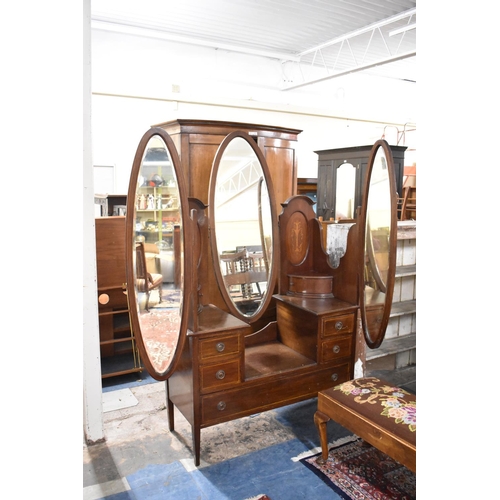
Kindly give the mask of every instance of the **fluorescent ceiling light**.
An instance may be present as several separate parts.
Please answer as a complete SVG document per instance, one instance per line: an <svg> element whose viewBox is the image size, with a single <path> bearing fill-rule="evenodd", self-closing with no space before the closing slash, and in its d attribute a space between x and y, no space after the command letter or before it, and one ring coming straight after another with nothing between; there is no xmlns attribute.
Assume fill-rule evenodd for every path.
<svg viewBox="0 0 500 500"><path fill-rule="evenodd" d="M409 24L397 29L395 29L389 32L389 36L394 36L401 33L415 29L416 29L416 23L412 23L414 24Z"/></svg>

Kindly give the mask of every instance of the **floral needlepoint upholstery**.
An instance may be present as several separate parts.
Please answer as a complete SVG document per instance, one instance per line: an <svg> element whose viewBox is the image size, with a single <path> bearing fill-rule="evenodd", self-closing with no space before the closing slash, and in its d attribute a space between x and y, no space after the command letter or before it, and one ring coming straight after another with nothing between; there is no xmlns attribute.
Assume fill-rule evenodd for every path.
<svg viewBox="0 0 500 500"><path fill-rule="evenodd" d="M374 377L364 377L345 382L334 387L335 399L347 407L352 409L356 412L365 416L375 423L412 443L416 443L416 396L400 388Z"/></svg>

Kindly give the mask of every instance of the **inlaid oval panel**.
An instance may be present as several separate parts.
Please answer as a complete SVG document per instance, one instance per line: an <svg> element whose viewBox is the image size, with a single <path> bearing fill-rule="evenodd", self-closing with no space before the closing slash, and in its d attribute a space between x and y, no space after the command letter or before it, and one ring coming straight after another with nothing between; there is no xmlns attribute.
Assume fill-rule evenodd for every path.
<svg viewBox="0 0 500 500"><path fill-rule="evenodd" d="M306 217L300 212L296 212L291 215L287 225L287 234L286 238L287 246L287 253L289 261L294 265L299 265L304 261L307 255L309 243L308 224Z"/></svg>

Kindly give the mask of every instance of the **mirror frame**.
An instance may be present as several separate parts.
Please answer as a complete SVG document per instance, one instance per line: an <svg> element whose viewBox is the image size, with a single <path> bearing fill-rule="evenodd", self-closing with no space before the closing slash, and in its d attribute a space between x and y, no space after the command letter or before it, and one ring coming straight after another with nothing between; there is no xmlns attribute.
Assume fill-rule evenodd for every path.
<svg viewBox="0 0 500 500"><path fill-rule="evenodd" d="M226 136L219 146L213 162L209 187L209 201L208 210L210 242L213 266L218 286L226 305L232 314L243 321L250 324L260 319L266 311L272 299L279 272L279 241L278 220L274 190L269 169L263 153L249 134L242 131L234 131ZM236 306L228 293L221 270L217 241L214 210L215 192L220 163L226 150L235 138L241 138L247 142L255 154L261 166L269 197L272 225L272 263L265 296L258 310L251 316L244 315ZM258 191L260 196L262 188L260 183ZM260 199L258 211L261 213ZM262 228L260 236L262 240Z"/></svg>
<svg viewBox="0 0 500 500"><path fill-rule="evenodd" d="M192 285L189 271L192 265L190 238L192 221L189 216L188 200L184 175L181 169L181 163L174 143L166 131L158 127L152 127L143 136L137 148L131 172L127 197L125 236L126 275L129 312L133 334L135 338L142 362L145 368L154 379L161 381L168 379L175 369L183 348L186 338L189 313L190 296ZM166 146L176 178L179 195L179 207L182 223L182 246L184 254L184 267L182 289L183 297L178 342L168 367L162 372L158 372L151 362L144 342L136 305L138 299L135 286L128 286L129 282L134 284L135 274L133 253L135 248L135 228L137 180L140 174L144 155L150 139L156 135L161 137Z"/></svg>
<svg viewBox="0 0 500 500"><path fill-rule="evenodd" d="M360 310L364 337L367 345L372 349L378 348L383 342L389 320L392 304L395 279L397 235L397 203L396 182L394 164L392 153L390 147L386 141L382 139L376 142L373 146L368 161L364 187L360 217L360 225L361 231L359 284L360 294ZM367 216L368 204L372 174L377 152L381 147L384 151L387 162L387 168L389 184L390 208L391 212L390 219L391 228L389 238L389 253L387 279L385 285L385 295L384 308L378 332L374 333L369 331L368 326L368 321L365 308L365 290L364 273L366 249Z"/></svg>

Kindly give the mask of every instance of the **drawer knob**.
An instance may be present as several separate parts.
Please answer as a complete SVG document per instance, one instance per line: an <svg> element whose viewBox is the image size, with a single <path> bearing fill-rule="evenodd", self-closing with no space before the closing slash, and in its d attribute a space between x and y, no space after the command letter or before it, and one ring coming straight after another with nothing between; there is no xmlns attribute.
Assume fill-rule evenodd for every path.
<svg viewBox="0 0 500 500"><path fill-rule="evenodd" d="M219 370L216 374L216 378L220 380L224 379L226 375L224 370Z"/></svg>
<svg viewBox="0 0 500 500"><path fill-rule="evenodd" d="M343 323L342 321L337 321L335 324L335 329L339 331L345 329L346 327Z"/></svg>
<svg viewBox="0 0 500 500"><path fill-rule="evenodd" d="M224 401L220 401L217 405L217 409L220 411L221 411L225 410L226 406L226 403Z"/></svg>
<svg viewBox="0 0 500 500"><path fill-rule="evenodd" d="M339 345L335 345L333 348L333 352L337 354L338 353L340 352L340 347Z"/></svg>
<svg viewBox="0 0 500 500"><path fill-rule="evenodd" d="M331 380L335 382L336 381L338 380L338 375L339 374L335 373L331 375Z"/></svg>
<svg viewBox="0 0 500 500"><path fill-rule="evenodd" d="M223 352L225 349L225 344L222 342L218 342L216 346L216 350L219 352Z"/></svg>

